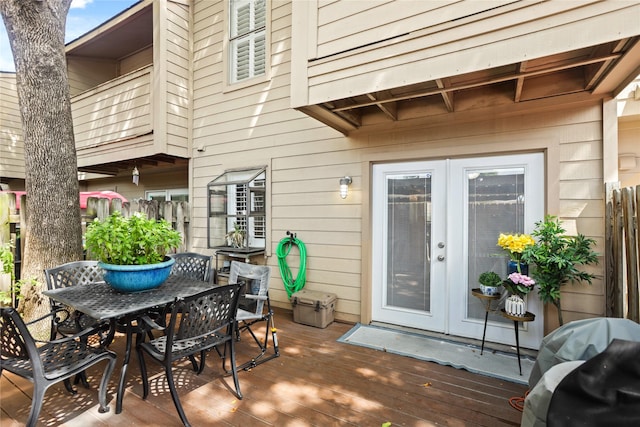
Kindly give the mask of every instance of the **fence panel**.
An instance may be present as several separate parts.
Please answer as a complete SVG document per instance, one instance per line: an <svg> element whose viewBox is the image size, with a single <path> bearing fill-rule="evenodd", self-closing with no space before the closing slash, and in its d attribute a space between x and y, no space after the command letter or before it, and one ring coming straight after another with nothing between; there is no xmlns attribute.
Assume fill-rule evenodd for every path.
<svg viewBox="0 0 640 427"><path fill-rule="evenodd" d="M190 241L188 233L189 218L188 214L189 210L188 202L165 202L160 206L157 201L137 200L123 203L121 199L113 199L89 197L87 201L87 207L81 211L83 235L86 230L86 226L96 218L103 219L115 211L119 211L126 217L136 212L144 212L150 218L160 219L164 218L171 224L173 228L182 234L182 243L176 252L183 252L188 250ZM26 211L28 207L25 195L21 195L20 204L21 210L16 208L16 195L12 193L1 193L0 198L0 244L10 239L15 239L15 230L19 231L21 244L18 248L22 249L28 237L28 225L26 221ZM15 258L18 263L22 258L21 254L16 254ZM16 271L18 277L19 271Z"/></svg>
<svg viewBox="0 0 640 427"><path fill-rule="evenodd" d="M606 292L607 300L607 315L615 317L624 317L640 323L640 293L639 264L640 242L638 233L640 197L640 186L620 189L612 185L607 185L606 229L608 234L606 241L606 251L605 258L607 262Z"/></svg>

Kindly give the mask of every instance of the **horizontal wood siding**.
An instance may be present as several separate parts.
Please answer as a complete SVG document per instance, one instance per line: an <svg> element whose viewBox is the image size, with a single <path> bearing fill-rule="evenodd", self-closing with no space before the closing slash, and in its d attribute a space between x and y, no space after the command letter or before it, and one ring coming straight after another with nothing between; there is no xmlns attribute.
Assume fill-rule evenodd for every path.
<svg viewBox="0 0 640 427"><path fill-rule="evenodd" d="M361 321L361 305L369 305L370 279L368 270L370 245L369 167L372 163L528 152L546 152L547 201L546 211L561 217L598 242L598 251L604 245L602 162L602 107L600 101L583 94L513 105L498 105L441 115L436 120L406 117L391 125L385 122L367 124L347 137L290 107L291 2L272 1L271 80L228 92L223 90L222 69L227 64L222 56L224 13L223 3L201 0L194 3L194 146L202 145L206 151L194 153L191 187L192 191L194 250L211 253L207 246L206 184L226 169L267 164L268 253L265 262L273 268L272 299L278 307L291 307L279 273L275 249L288 230L295 231L307 248L307 289L333 292L338 295L336 318L351 321ZM567 286L563 292L565 320L603 315L604 297L601 281L603 267L602 263L592 270L599 276L593 286ZM343 200L338 193L338 179L345 175L353 177L348 198ZM298 262L295 252L286 258L295 275ZM556 316L548 312L546 317L552 323Z"/></svg>
<svg viewBox="0 0 640 427"><path fill-rule="evenodd" d="M166 131L167 135L167 152L178 155L188 156L189 87L190 81L190 55L189 40L190 14L189 5L168 1L167 6L167 30L164 36L166 37L167 73L166 89L167 93Z"/></svg>
<svg viewBox="0 0 640 427"><path fill-rule="evenodd" d="M68 77L70 89L70 93L72 97L80 94L112 79L119 75L119 61L102 59L73 57L67 57L67 61Z"/></svg>
<svg viewBox="0 0 640 427"><path fill-rule="evenodd" d="M294 99L294 105L311 105L338 99L346 94L358 95L435 79L449 77L598 44L637 34L637 23L640 6L637 2L493 2L454 1L415 2L324 2L308 2L307 16L297 18L311 20L312 24L302 28L297 46L306 51L306 55L300 55L296 67L306 67L303 79L296 83L308 88L307 98ZM596 27L600 28L597 33L589 30Z"/></svg>
<svg viewBox="0 0 640 427"><path fill-rule="evenodd" d="M123 75L136 70L140 68L148 66L153 64L153 47L149 45L149 47L128 56L122 59L119 64L119 75Z"/></svg>
<svg viewBox="0 0 640 427"><path fill-rule="evenodd" d="M18 102L15 73L0 73L0 177L8 178L21 179L25 179L24 160L24 146L20 113Z"/></svg>
<svg viewBox="0 0 640 427"><path fill-rule="evenodd" d="M72 98L72 108L76 145L78 149L98 146L102 144L120 140L125 140L150 133L153 129L150 109L151 101L151 75L153 68L151 66L113 80L83 94Z"/></svg>

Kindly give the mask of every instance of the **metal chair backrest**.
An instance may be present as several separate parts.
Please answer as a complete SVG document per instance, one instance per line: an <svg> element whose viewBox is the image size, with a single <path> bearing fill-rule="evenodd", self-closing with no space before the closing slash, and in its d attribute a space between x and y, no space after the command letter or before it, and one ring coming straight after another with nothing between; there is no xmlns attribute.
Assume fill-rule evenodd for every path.
<svg viewBox="0 0 640 427"><path fill-rule="evenodd" d="M212 281L211 269L213 258L212 256L191 252L173 254L170 256L176 260L175 264L173 266L170 274L173 275L190 278L196 280L200 280L208 282Z"/></svg>
<svg viewBox="0 0 640 427"><path fill-rule="evenodd" d="M167 331L167 352L171 352L172 347L180 349L183 341L186 346L193 346L195 341L202 340L196 347L207 347L207 341L211 339L220 340L220 336L232 337L232 327L234 326L239 294L239 285L226 285L211 288L200 293L177 301L173 304L170 322ZM227 341L222 338L222 342Z"/></svg>
<svg viewBox="0 0 640 427"><path fill-rule="evenodd" d="M271 267L264 265L259 265L244 263L236 261L232 261L231 263L228 283L233 284L249 281L249 285L251 289L251 294L266 297L268 296L269 285L271 272ZM266 299L258 299L255 310L255 315L262 315Z"/></svg>
<svg viewBox="0 0 640 427"><path fill-rule="evenodd" d="M45 376L42 360L40 359L34 339L25 324L23 320L15 309L4 307L0 309L1 314L0 323L0 367L6 369L8 364L20 367L22 372L21 376L31 379Z"/></svg>
<svg viewBox="0 0 640 427"><path fill-rule="evenodd" d="M60 265L49 269L45 269L45 277L47 284L49 290L72 286L88 284L93 282L102 281L104 272L102 268L98 266L98 261L89 260L85 261L75 261Z"/></svg>

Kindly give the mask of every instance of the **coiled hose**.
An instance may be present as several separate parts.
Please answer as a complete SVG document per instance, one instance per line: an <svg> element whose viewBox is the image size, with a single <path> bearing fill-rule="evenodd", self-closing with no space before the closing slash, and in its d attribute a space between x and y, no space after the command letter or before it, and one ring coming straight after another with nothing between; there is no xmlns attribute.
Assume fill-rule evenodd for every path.
<svg viewBox="0 0 640 427"><path fill-rule="evenodd" d="M306 248L303 242L296 237L294 233L290 235L292 236L283 238L279 243L276 249L276 254L278 258L278 262L280 273L288 296L290 299L292 294L304 288L306 280ZM290 252L293 245L297 245L300 255L300 263L297 275L294 281L291 270L287 264L286 259L287 256Z"/></svg>

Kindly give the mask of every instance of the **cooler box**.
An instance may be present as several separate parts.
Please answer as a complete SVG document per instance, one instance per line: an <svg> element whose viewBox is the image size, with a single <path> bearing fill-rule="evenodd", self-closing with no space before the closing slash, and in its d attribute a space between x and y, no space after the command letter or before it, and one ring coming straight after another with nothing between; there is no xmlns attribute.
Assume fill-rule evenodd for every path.
<svg viewBox="0 0 640 427"><path fill-rule="evenodd" d="M334 319L335 302L337 297L336 294L323 292L311 291L303 289L291 295L291 301L293 308L293 318L294 322L321 328L326 328Z"/></svg>

